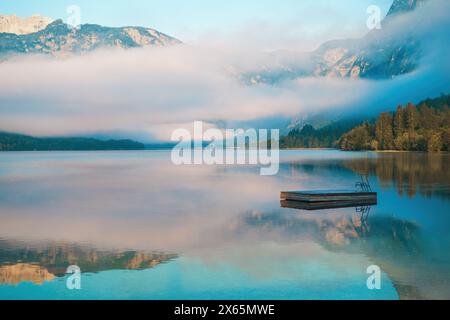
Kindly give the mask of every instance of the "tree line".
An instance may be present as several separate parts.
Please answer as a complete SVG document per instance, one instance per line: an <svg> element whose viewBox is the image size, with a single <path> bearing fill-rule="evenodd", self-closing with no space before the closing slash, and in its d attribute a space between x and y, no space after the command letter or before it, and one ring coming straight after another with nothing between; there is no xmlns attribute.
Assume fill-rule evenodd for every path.
<svg viewBox="0 0 450 320"><path fill-rule="evenodd" d="M343 120L317 129L310 125L306 125L302 128L292 129L288 135L281 137L280 142L280 148L338 148L349 151L372 150L431 151L450 151L450 95L442 95L438 98L425 100L416 105L409 103L404 106L398 106L396 112L383 112L377 117L366 121L356 120Z"/></svg>
<svg viewBox="0 0 450 320"><path fill-rule="evenodd" d="M398 106L396 112L384 112L380 114L375 123L366 122L344 134L338 141L337 144L342 150L389 150L412 151L427 151L431 152L444 151L450 151L450 110L449 105L450 99L450 95L444 95L436 99L428 99L420 103L416 106L410 102L405 106Z"/></svg>
<svg viewBox="0 0 450 320"><path fill-rule="evenodd" d="M0 151L79 151L102 150L141 150L145 148L143 144L130 140L101 140L90 138L39 138L23 135L10 133L0 132Z"/></svg>
<svg viewBox="0 0 450 320"><path fill-rule="evenodd" d="M341 120L318 129L316 129L311 125L307 124L301 128L296 128L290 131L288 135L280 137L280 148L286 149L289 148L335 148L340 137L347 132L356 126L362 123L360 119L349 119L347 120Z"/></svg>

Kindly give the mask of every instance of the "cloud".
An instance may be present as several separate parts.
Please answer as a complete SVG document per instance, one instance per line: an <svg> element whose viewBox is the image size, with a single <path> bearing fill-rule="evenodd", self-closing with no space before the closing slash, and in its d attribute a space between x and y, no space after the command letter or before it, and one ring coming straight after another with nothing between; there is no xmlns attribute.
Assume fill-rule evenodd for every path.
<svg viewBox="0 0 450 320"><path fill-rule="evenodd" d="M382 110L410 101L416 101L448 90L448 41L444 41L449 22L441 7L449 5L439 1L434 1L441 6L430 6L419 10L427 10L427 20L421 23L418 34L434 56L426 55L420 68L415 72L392 80L378 81L320 78L310 77L284 82L276 86L263 85L247 86L239 82L237 74L258 68L274 68L279 61L261 52L230 45L223 46L187 45L158 48L147 48L127 50L103 50L62 60L39 56L20 57L0 64L0 130L25 133L35 135L71 135L108 134L125 136L132 133L143 141L158 140L170 140L170 129L198 120L209 122L238 122L243 123L267 118L288 117L311 112L349 110L353 111ZM417 16L409 15L399 26L409 23Z"/></svg>
<svg viewBox="0 0 450 320"><path fill-rule="evenodd" d="M450 93L450 61L448 57L450 46L448 39L448 30L450 30L450 22L448 12L450 12L450 2L443 0L430 0L414 11L394 18L377 34L373 37L367 37L366 41L398 43L403 43L407 40L416 41L420 57L418 68L413 72L384 81L374 81L370 83L370 90L361 96L359 105L376 112L384 111L395 108L396 105L411 102L418 102L429 97L435 97L442 93ZM355 106L351 104L347 107L351 111ZM405 49L399 45L399 50Z"/></svg>
<svg viewBox="0 0 450 320"><path fill-rule="evenodd" d="M295 114L300 111L327 107L335 102L343 103L343 99L337 92L345 91L347 96L352 96L354 83L329 79L306 79L280 87L266 86L246 86L240 83L230 67L239 57L242 69L256 63L252 58L256 53L218 51L210 48L187 46L127 50L101 51L64 60L56 60L44 57L26 57L0 64L0 129L42 135L78 134L85 132L120 131L138 130L152 133L155 128L199 120L210 121L251 120L264 117ZM323 90L327 90L336 97L331 102L329 97L322 96Z"/></svg>

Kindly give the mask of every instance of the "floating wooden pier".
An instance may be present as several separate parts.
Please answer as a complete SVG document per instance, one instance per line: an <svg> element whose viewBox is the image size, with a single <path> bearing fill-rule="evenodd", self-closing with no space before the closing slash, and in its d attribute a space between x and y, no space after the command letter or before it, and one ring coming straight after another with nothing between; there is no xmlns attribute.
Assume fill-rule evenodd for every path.
<svg viewBox="0 0 450 320"><path fill-rule="evenodd" d="M313 191L289 191L281 192L280 199L281 197L281 206L287 208L292 208L310 210L315 210L336 208L353 207L376 205L377 203L377 194L376 192L344 190L315 190Z"/></svg>
<svg viewBox="0 0 450 320"><path fill-rule="evenodd" d="M347 190L316 190L314 191L293 191L281 192L280 198L284 200L300 201L305 202L321 202L344 201L364 201L377 200L377 192L362 192Z"/></svg>

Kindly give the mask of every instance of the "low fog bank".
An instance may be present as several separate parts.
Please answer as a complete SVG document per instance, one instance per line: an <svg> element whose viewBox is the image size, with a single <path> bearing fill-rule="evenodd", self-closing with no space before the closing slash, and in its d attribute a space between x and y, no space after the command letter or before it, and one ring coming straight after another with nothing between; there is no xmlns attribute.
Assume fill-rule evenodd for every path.
<svg viewBox="0 0 450 320"><path fill-rule="evenodd" d="M300 78L273 85L246 85L239 81L239 75L252 70L276 67L270 55L252 49L232 46L182 45L159 48L147 48L127 50L103 50L62 60L56 60L50 57L32 56L19 57L0 63L0 130L41 136L94 135L121 137L130 136L146 142L157 141L169 141L172 130L191 125L192 121L199 120L220 125L237 123L242 124L263 125L267 127L280 126L284 119L319 112L368 115L395 108L399 103L414 102L450 91L448 30L450 30L448 15L450 4L437 0L398 20L393 32L384 36L401 37L402 26L417 23L415 34L421 41L424 52L420 67L414 72L388 80L364 80L311 77ZM418 21L419 10L426 10L427 19ZM296 62L306 64L307 60Z"/></svg>

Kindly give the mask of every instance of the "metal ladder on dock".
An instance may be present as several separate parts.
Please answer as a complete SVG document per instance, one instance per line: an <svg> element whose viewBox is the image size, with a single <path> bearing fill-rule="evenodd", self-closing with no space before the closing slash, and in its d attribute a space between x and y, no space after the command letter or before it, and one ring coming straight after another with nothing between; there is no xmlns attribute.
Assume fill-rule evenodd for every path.
<svg viewBox="0 0 450 320"><path fill-rule="evenodd" d="M360 175L360 178L361 180L355 183L355 187L358 188L359 188L364 192L372 192L372 190L368 177L368 175Z"/></svg>

